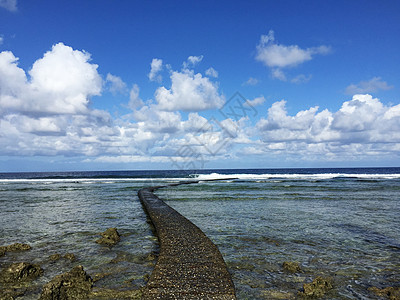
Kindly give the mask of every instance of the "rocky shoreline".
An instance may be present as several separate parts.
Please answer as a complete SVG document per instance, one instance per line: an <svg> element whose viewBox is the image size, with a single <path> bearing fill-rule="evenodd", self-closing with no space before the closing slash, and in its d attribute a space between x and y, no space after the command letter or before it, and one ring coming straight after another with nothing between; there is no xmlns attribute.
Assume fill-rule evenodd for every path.
<svg viewBox="0 0 400 300"><path fill-rule="evenodd" d="M0 300L22 299L26 296L31 298L33 294L37 294L39 300L46 300L57 299L61 300L74 299L140 299L142 294L141 289L115 289L96 287L96 282L112 274L110 273L96 273L91 276L85 271L83 266L75 263L78 259L74 253L67 253L63 254L57 253L49 256L43 260L43 265L47 262L56 262L62 260L70 263L72 267L69 271L57 275L48 282L44 284L37 284L38 279L48 270L42 268L40 264L36 264L29 262L14 262L0 268ZM116 228L109 228L100 234L102 237L95 242L110 249L120 241L120 235ZM33 249L29 244L15 243L7 246L0 246L0 256L4 256L11 252L24 252ZM117 263L113 259L110 263Z"/></svg>

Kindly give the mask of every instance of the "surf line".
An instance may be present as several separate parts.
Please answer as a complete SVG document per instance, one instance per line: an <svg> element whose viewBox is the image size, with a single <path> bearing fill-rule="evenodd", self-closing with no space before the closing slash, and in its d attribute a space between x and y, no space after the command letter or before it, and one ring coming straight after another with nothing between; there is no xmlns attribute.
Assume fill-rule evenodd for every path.
<svg viewBox="0 0 400 300"><path fill-rule="evenodd" d="M232 300L236 299L233 281L222 256L216 245L193 223L169 206L153 193L156 189L187 184L194 184L202 181L231 180L235 178L218 179L187 181L166 185L139 189L138 194L139 198L154 226L160 245L160 252L154 269L143 291L142 299L211 299Z"/></svg>

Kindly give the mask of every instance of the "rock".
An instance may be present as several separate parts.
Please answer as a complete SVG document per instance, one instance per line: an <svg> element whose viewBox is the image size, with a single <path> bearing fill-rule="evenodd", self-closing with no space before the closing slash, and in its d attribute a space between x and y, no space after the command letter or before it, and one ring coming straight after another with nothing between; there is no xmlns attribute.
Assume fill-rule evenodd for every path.
<svg viewBox="0 0 400 300"><path fill-rule="evenodd" d="M100 299L141 299L143 293L139 290L129 290L121 291L109 289L97 289L91 294L91 298Z"/></svg>
<svg viewBox="0 0 400 300"><path fill-rule="evenodd" d="M400 300L400 287L388 287L381 289L380 289L376 287L369 287L368 290L380 297L386 297L387 299L394 300Z"/></svg>
<svg viewBox="0 0 400 300"><path fill-rule="evenodd" d="M50 260L55 261L59 260L61 257L61 255L57 253L57 254L50 255L49 258Z"/></svg>
<svg viewBox="0 0 400 300"><path fill-rule="evenodd" d="M304 291L299 293L302 296L317 297L321 297L328 291L333 288L332 284L332 280L329 278L325 278L318 276L310 283L303 284L303 287Z"/></svg>
<svg viewBox="0 0 400 300"><path fill-rule="evenodd" d="M291 299L295 299L295 295L292 293L288 292L284 292L277 290L265 290L261 292L261 295L266 299L284 299L286 300Z"/></svg>
<svg viewBox="0 0 400 300"><path fill-rule="evenodd" d="M18 263L14 263L10 265L6 268L1 271L0 276L0 281L11 283L19 282L22 281L31 280L43 274L43 269L39 265L23 262Z"/></svg>
<svg viewBox="0 0 400 300"><path fill-rule="evenodd" d="M96 282L102 279L107 276L111 275L112 273L110 272L106 272L108 273L96 273L94 274L92 280L93 278L93 282Z"/></svg>
<svg viewBox="0 0 400 300"><path fill-rule="evenodd" d="M75 256L73 253L67 253L63 256L60 255L62 254L57 253L56 254L50 255L49 258L50 260L55 261L56 261L62 258L72 261L75 261L76 257Z"/></svg>
<svg viewBox="0 0 400 300"><path fill-rule="evenodd" d="M300 264L297 262L291 262L285 261L283 264L283 268L284 270L292 273L296 273L301 272Z"/></svg>
<svg viewBox="0 0 400 300"><path fill-rule="evenodd" d="M13 288L8 288L4 289L1 289L0 292L0 299L5 300L13 300L23 296L25 292L23 291L25 290L21 290Z"/></svg>
<svg viewBox="0 0 400 300"><path fill-rule="evenodd" d="M23 251L30 250L31 248L31 246L27 244L19 243L15 243L7 246L0 246L0 257L5 255L6 252Z"/></svg>
<svg viewBox="0 0 400 300"><path fill-rule="evenodd" d="M63 256L66 260L67 259L71 261L75 261L76 259L75 255L72 253L67 253Z"/></svg>
<svg viewBox="0 0 400 300"><path fill-rule="evenodd" d="M27 244L19 243L14 243L14 244L7 246L6 247L6 251L10 252L13 251L23 251L30 250L31 248L31 246Z"/></svg>
<svg viewBox="0 0 400 300"><path fill-rule="evenodd" d="M70 271L60 275L55 276L53 279L44 286L39 300L44 300L57 299L61 300L74 299L88 299L90 293L93 285L93 281L89 275L87 275L82 266L76 266Z"/></svg>
<svg viewBox="0 0 400 300"><path fill-rule="evenodd" d="M116 228L108 228L105 232L101 233L102 238L96 240L96 243L103 244L110 246L113 246L120 241L120 236Z"/></svg>

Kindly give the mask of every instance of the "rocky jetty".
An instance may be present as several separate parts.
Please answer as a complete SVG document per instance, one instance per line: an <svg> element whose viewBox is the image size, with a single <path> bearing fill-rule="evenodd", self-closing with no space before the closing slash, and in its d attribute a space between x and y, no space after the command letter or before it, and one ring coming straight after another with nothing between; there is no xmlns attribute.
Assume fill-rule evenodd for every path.
<svg viewBox="0 0 400 300"><path fill-rule="evenodd" d="M70 271L55 277L49 282L44 286L39 300L48 300L57 299L61 300L74 299L88 299L93 285L93 281L91 277L85 272L82 266L76 266Z"/></svg>
<svg viewBox="0 0 400 300"><path fill-rule="evenodd" d="M108 228L107 230L99 234L103 237L95 241L97 242L95 243L102 244L109 246L113 246L119 242L120 240L120 235L117 230L116 228Z"/></svg>
<svg viewBox="0 0 400 300"><path fill-rule="evenodd" d="M138 193L139 197L155 228L159 239L161 248L156 265L143 292L142 299L220 299L231 300L236 299L234 285L223 258L216 245L195 225L153 194L155 188L141 189Z"/></svg>

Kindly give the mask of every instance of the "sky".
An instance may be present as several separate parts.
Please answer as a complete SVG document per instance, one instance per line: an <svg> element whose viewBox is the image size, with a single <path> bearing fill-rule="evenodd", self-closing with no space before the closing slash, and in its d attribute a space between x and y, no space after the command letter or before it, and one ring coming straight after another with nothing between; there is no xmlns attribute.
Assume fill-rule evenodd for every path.
<svg viewBox="0 0 400 300"><path fill-rule="evenodd" d="M177 169L343 167L400 167L400 1L329 1L160 1L62 0L58 1L0 0L0 172L43 171Z"/></svg>

